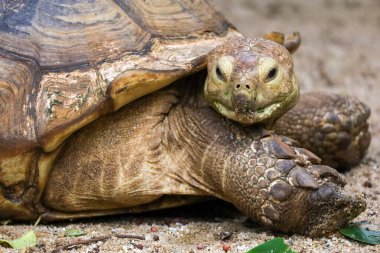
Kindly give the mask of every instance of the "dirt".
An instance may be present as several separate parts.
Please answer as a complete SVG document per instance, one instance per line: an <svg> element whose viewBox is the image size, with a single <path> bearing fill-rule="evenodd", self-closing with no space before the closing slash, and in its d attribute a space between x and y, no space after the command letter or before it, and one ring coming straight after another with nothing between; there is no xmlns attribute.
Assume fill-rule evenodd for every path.
<svg viewBox="0 0 380 253"><path fill-rule="evenodd" d="M325 0L303 1L291 1L213 0L214 6L218 9L247 36L252 37L271 31L279 31L287 33L298 30L304 39L302 45L294 57L302 92L317 90L328 92L334 92L353 95L366 102L371 107L370 129L372 133L372 142L366 157L360 165L345 173L349 182L348 188L353 191L364 192L369 208L354 221L366 221L372 224L380 224L380 170L379 166L380 154L380 123L380 102L378 98L380 91L380 2L376 0L351 0L331 1ZM178 209L134 216L126 215L44 225L38 225L35 229L39 244L28 251L35 252L50 252L60 246L78 240L77 238L64 237L64 229L80 228L87 231L87 235L78 238L82 240L100 236L117 235L144 235L146 240L112 237L108 239L64 250L60 252L222 252L230 246L230 252L243 252L269 239L280 236L297 252L380 252L380 245L374 246L360 244L345 238L337 232L327 237L313 239L296 235L287 235L274 233L250 222L230 205L219 201L185 207ZM33 227L29 224L12 224L0 227L1 238L16 238ZM17 251L0 247L0 252L17 252Z"/></svg>

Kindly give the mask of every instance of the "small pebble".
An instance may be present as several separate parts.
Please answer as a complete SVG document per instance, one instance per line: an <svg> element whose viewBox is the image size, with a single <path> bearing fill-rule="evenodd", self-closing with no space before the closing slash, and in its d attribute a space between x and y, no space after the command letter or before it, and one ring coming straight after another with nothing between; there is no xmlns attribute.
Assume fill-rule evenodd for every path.
<svg viewBox="0 0 380 253"><path fill-rule="evenodd" d="M153 234L153 239L154 241L158 241L159 240L159 236L155 234L154 236Z"/></svg>
<svg viewBox="0 0 380 253"><path fill-rule="evenodd" d="M158 231L157 227L152 226L150 230L150 231L156 233L154 232L158 232Z"/></svg>
<svg viewBox="0 0 380 253"><path fill-rule="evenodd" d="M205 245L202 243L200 243L195 247L199 250L201 250L205 248Z"/></svg>
<svg viewBox="0 0 380 253"><path fill-rule="evenodd" d="M333 247L334 245L332 241L331 240L327 240L326 242L326 246L329 248Z"/></svg>
<svg viewBox="0 0 380 253"><path fill-rule="evenodd" d="M228 231L224 231L220 233L220 239L223 241L225 241L231 238L232 234L232 232Z"/></svg>
<svg viewBox="0 0 380 253"><path fill-rule="evenodd" d="M372 188L373 186L373 184L371 182L367 180L367 182L366 180L363 184L364 187L368 188Z"/></svg>
<svg viewBox="0 0 380 253"><path fill-rule="evenodd" d="M134 246L138 249L142 250L144 247L142 244L137 244Z"/></svg>
<svg viewBox="0 0 380 253"><path fill-rule="evenodd" d="M231 247L230 246L225 244L224 246L223 244L223 251L227 252L230 251Z"/></svg>
<svg viewBox="0 0 380 253"><path fill-rule="evenodd" d="M369 216L373 216L377 214L377 212L375 211L370 210L369 212L368 210L368 214Z"/></svg>

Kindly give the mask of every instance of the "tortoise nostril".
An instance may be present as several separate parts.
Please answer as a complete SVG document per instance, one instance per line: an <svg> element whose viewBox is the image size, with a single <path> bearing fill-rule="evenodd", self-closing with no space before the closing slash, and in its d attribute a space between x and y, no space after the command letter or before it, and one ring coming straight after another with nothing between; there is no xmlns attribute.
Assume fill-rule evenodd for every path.
<svg viewBox="0 0 380 253"><path fill-rule="evenodd" d="M238 90L240 88L240 84L237 84L236 87Z"/></svg>
<svg viewBox="0 0 380 253"><path fill-rule="evenodd" d="M247 87L245 88L250 89L250 86L248 85L245 86Z"/></svg>

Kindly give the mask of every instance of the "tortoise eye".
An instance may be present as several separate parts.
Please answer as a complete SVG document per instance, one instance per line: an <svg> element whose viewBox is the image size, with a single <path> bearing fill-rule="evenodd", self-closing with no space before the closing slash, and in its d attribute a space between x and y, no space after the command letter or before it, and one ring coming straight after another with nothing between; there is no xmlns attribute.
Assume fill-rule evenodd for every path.
<svg viewBox="0 0 380 253"><path fill-rule="evenodd" d="M277 67L272 68L270 71L269 71L265 80L265 82L268 82L276 78L278 72Z"/></svg>
<svg viewBox="0 0 380 253"><path fill-rule="evenodd" d="M228 81L227 80L220 68L218 65L216 68L216 75L218 78L219 79L224 82Z"/></svg>

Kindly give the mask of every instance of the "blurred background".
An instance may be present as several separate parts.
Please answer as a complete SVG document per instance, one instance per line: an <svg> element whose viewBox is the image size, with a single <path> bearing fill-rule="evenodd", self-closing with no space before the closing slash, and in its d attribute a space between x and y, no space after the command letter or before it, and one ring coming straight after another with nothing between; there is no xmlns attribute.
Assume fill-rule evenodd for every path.
<svg viewBox="0 0 380 253"><path fill-rule="evenodd" d="M297 76L301 84L301 92L306 92L312 90L318 90L353 95L364 101L371 107L372 113L370 127L373 137L370 154L374 156L380 157L380 145L379 141L380 129L380 23L380 0L341 0L337 1L325 0L302 1L294 0L268 0L264 1L244 0L212 0L211 3L233 24L244 34L249 37L254 37L272 31L277 31L287 33L298 30L301 34L302 40L301 46L294 55Z"/></svg>

